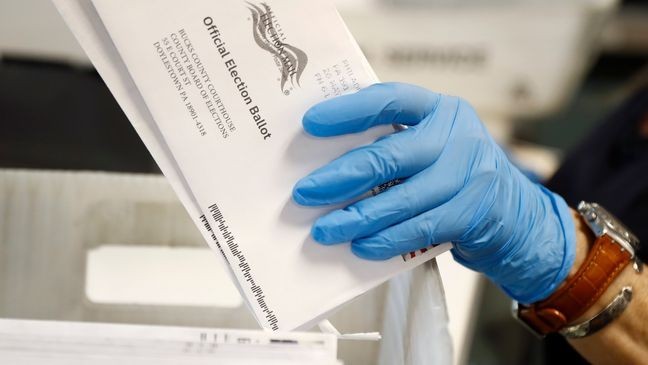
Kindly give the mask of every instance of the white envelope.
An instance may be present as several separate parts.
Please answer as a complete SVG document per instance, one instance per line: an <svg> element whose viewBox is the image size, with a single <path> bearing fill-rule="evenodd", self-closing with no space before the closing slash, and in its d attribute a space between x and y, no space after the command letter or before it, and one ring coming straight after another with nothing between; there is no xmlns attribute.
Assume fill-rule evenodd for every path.
<svg viewBox="0 0 648 365"><path fill-rule="evenodd" d="M195 0L188 2L165 0L54 0L61 13L133 124L211 247L222 254L239 289L262 327L272 330L289 330L309 327L346 302L401 272L424 262L449 248L448 244L382 262L365 261L354 256L347 245L324 247L312 241L309 232L313 220L328 210L300 207L291 200L292 185L301 177L352 148L371 142L379 136L391 132L390 127L376 128L361 134L323 139L309 137L302 130L301 117L311 105L326 98L354 91L378 81L332 4L325 1L271 0L259 3L236 0Z"/></svg>
<svg viewBox="0 0 648 365"><path fill-rule="evenodd" d="M337 340L332 334L303 333L295 332L288 333L241 330L117 324L0 319L0 357L4 364L21 365L111 365L115 364L130 365L208 365L212 364L227 365L249 365L258 364L287 365L291 364L342 365L337 359Z"/></svg>

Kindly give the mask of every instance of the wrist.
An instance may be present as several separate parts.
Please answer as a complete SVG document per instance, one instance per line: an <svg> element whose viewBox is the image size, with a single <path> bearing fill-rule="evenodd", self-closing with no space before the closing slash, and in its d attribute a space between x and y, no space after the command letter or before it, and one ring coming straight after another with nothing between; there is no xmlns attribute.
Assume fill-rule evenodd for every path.
<svg viewBox="0 0 648 365"><path fill-rule="evenodd" d="M641 271L641 263L634 254L639 247L639 240L624 225L597 203L581 202L578 207L578 215L572 214L572 222L576 230L574 244L575 258L564 280L549 297L533 304L521 306L517 312L520 319L540 335L559 332L569 338L584 338L604 328L624 312L632 298L632 287L636 280L631 280L627 276L632 270Z"/></svg>
<svg viewBox="0 0 648 365"><path fill-rule="evenodd" d="M605 308L621 290L625 286L632 285L637 276L633 269L632 265L627 265L615 279L610 284L600 297L581 315L568 324L575 324L591 318ZM591 230L583 221L578 212L572 209L571 211L576 232L575 252L576 252L574 263L566 279L560 285L557 290L561 288L574 277L583 264L589 253L596 239Z"/></svg>
<svg viewBox="0 0 648 365"><path fill-rule="evenodd" d="M570 207L570 214L574 223L575 237L574 248L575 254L573 263L566 278L560 284L556 289L557 290L563 287L565 283L575 276L585 260L594 242L595 238L591 231L584 223L581 219L579 213Z"/></svg>

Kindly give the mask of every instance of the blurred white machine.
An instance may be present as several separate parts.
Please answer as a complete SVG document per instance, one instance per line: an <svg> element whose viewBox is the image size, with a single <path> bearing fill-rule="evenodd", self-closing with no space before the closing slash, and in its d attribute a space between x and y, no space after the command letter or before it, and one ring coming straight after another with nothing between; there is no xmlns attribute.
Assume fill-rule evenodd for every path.
<svg viewBox="0 0 648 365"><path fill-rule="evenodd" d="M443 0L354 0L350 1L338 1L341 13L381 80L411 82L439 92L461 96L471 102L480 113L496 136L506 139L509 129L506 122L513 117L536 116L553 112L569 99L580 82L597 48L597 42L605 22L616 6L617 0L578 0L572 1L548 0L499 0L495 1ZM501 126L494 124L495 120L503 122Z"/></svg>
<svg viewBox="0 0 648 365"><path fill-rule="evenodd" d="M412 82L440 92L459 95L469 100L477 109L492 133L503 143L510 143L511 120L516 117L531 117L553 112L572 95L597 49L596 40L607 18L616 7L617 0L497 0L486 2L471 0L337 0L342 15L382 81ZM48 0L0 0L0 54L54 59L89 67L89 62ZM454 263L447 253L439 258L447 300L456 363L465 363L471 339L473 317L478 301L480 277ZM547 167L544 172L549 173L557 161L551 154L526 151L524 155L539 158ZM199 310L188 316L194 321L206 317ZM370 296L381 296L385 289L381 287ZM142 310L143 319L154 315ZM401 310L412 309L396 302ZM374 345L357 343L354 348ZM376 309L367 316L383 313ZM75 311L79 316L82 312L77 304ZM340 352L346 351L343 343Z"/></svg>

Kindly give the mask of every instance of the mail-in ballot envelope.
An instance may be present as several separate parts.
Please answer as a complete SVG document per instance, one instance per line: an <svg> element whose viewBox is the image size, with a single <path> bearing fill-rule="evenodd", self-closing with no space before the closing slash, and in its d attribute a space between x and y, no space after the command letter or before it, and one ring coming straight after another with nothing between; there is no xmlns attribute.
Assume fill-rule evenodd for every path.
<svg viewBox="0 0 648 365"><path fill-rule="evenodd" d="M369 143L394 130L387 126L352 135L324 139L308 136L301 127L302 116L309 107L322 100L357 91L378 80L332 4L321 0L267 0L262 2L234 0L194 0L182 2L166 0L54 0L57 6L165 174L210 246L221 255L233 279L261 326L272 331L311 327L344 303L381 283L400 272L420 264L448 249L446 244L382 262L365 261L354 256L347 245L321 246L310 238L310 227L314 220L331 208L301 208L291 200L292 187L298 179L351 149Z"/></svg>

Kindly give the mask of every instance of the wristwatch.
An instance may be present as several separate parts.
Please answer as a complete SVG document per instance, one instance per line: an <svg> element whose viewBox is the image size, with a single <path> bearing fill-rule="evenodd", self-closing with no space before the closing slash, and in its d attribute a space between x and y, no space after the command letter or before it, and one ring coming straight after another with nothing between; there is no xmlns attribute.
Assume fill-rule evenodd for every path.
<svg viewBox="0 0 648 365"><path fill-rule="evenodd" d="M513 315L535 334L540 337L556 332L570 338L584 337L596 332L621 314L632 298L632 288L628 286L624 287L606 308L590 319L574 325L568 325L579 317L596 302L607 289L611 283L627 265L632 263L635 271L641 272L642 264L636 254L639 247L639 239L613 216L598 204L581 202L577 208L582 219L592 231L596 239L585 260L575 275L545 300L528 305L524 305L514 302Z"/></svg>

